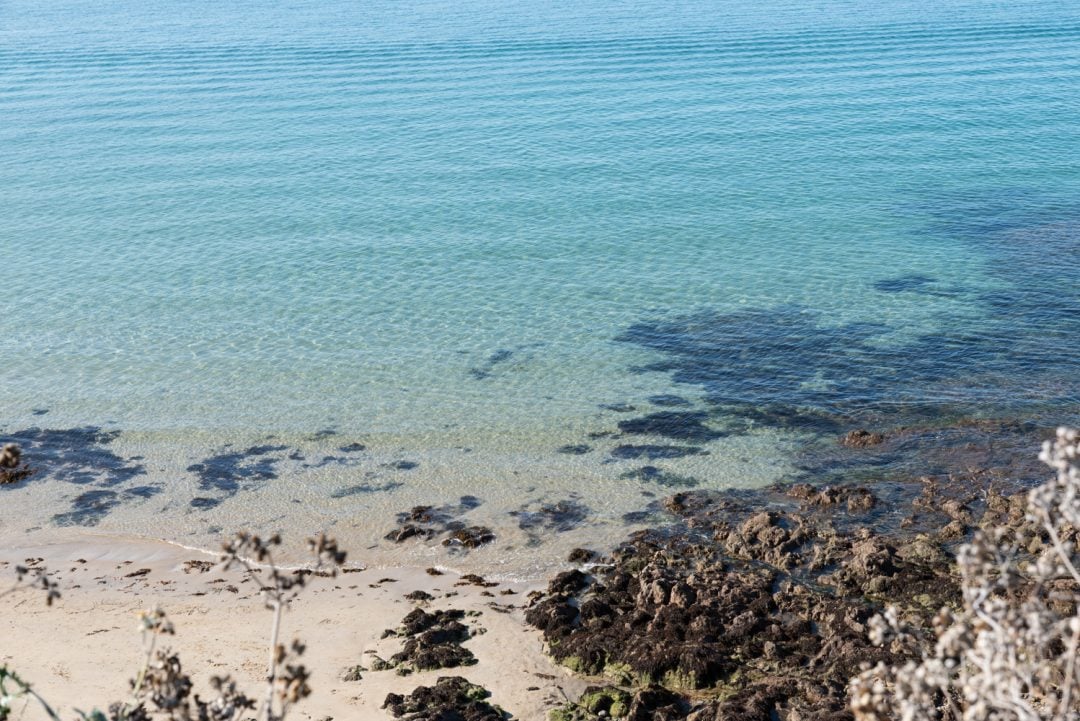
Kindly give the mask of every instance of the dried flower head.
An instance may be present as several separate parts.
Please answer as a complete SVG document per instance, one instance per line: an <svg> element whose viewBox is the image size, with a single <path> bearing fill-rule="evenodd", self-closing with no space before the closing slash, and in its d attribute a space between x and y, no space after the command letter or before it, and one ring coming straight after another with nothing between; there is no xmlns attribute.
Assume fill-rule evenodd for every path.
<svg viewBox="0 0 1080 721"><path fill-rule="evenodd" d="M4 445L0 453L0 468L11 469L18 467L21 461L21 449L17 444L9 443Z"/></svg>
<svg viewBox="0 0 1080 721"><path fill-rule="evenodd" d="M857 721L944 719L951 721L1073 721L1080 718L1080 578L1076 538L1080 522L1080 451L1077 444L1080 434L1074 429L1060 428L1054 440L1045 443L1040 458L1055 471L1055 478L1029 492L1027 518L1032 528L1011 538L1004 528L978 534L957 553L964 606L956 611L942 609L932 622L936 640L925 649L921 659L896 667L878 666L863 671L850 685L850 705ZM891 608L869 623L874 644L889 643L905 631ZM1022 561L1021 549L1042 548L1032 561ZM1045 545L1030 543L1030 536L1046 540Z"/></svg>

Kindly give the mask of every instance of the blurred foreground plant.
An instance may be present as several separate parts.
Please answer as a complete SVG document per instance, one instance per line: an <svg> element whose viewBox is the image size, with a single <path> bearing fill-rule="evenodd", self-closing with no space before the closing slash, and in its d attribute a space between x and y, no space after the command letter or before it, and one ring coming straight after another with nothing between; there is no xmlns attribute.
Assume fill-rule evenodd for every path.
<svg viewBox="0 0 1080 721"><path fill-rule="evenodd" d="M55 712L42 696L36 693L28 682L24 681L15 671L5 664L0 666L0 721L6 721L10 716L14 704L20 699L36 701L50 718L59 721ZM16 580L12 585L0 593L0 598L27 590L36 589L44 592L46 605L50 606L61 597L57 583L53 581L46 568L36 564L41 559L30 559L26 565L15 565ZM9 445L3 448L3 456L0 456L0 469L4 459L13 457L16 466L20 456L17 446Z"/></svg>
<svg viewBox="0 0 1080 721"><path fill-rule="evenodd" d="M271 552L282 543L278 534L266 540L250 533L239 533L223 545L222 570L238 566L258 585L268 608L273 611L266 688L262 703L255 716L262 721L282 721L295 703L310 695L309 672L298 660L305 650L304 644L296 639L287 647L279 642L282 613L306 585L309 576L335 576L346 556L333 539L320 535L307 541L314 560L313 567L284 570L276 565ZM182 667L179 655L166 648L157 648L161 637L174 635L175 629L163 610L157 608L140 614L139 627L143 637L144 655L142 667L130 682L131 690L128 700L111 704L106 711L77 712L83 721L239 721L245 711L255 710L259 703L240 690L231 676L213 676L209 682L214 695L207 701L192 693L194 685L189 674ZM51 721L61 721L60 716L36 691L13 670L4 664L0 669L0 721L8 721L16 703L37 701ZM49 606L60 594L45 569L16 566L16 584L0 593L0 597L30 588L43 589Z"/></svg>
<svg viewBox="0 0 1080 721"><path fill-rule="evenodd" d="M264 542L258 535L239 533L224 545L223 565L225 569L239 565L250 578L259 585L267 608L273 612L267 678L267 689L259 716L266 721L276 721L284 718L291 705L310 695L309 672L298 660L303 654L306 646L298 640L294 640L287 648L279 642L282 613L305 586L307 578L312 575L336 576L338 569L346 560L346 553L338 548L336 541L322 534L307 541L315 562L314 569L303 568L290 571L279 569L273 559L273 550L281 544L281 538L276 534Z"/></svg>
<svg viewBox="0 0 1080 721"><path fill-rule="evenodd" d="M924 638L892 608L871 621L871 641L901 651L921 646L930 650L920 659L898 667L875 666L853 679L850 690L851 706L857 721L941 719L945 721L1074 721L1080 718L1080 615L1080 555L1076 546L1080 523L1080 434L1076 429L1059 428L1055 440L1046 442L1039 458L1056 471L1055 479L1029 492L1026 526L1016 533L1004 528L978 534L958 552L963 602L958 612L942 609L934 620L934 638ZM1020 548L1034 550L1034 558L1021 557Z"/></svg>

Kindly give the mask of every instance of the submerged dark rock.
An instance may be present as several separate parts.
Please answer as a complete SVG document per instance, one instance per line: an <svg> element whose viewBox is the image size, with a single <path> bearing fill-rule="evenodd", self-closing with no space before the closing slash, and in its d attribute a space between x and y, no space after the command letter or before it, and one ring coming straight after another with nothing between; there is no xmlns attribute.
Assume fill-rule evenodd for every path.
<svg viewBox="0 0 1080 721"><path fill-rule="evenodd" d="M528 504L517 511L511 512L510 515L517 517L519 528L528 531L561 532L571 530L579 526L586 521L591 512L589 508L578 500L572 498L550 503L543 503L533 510L533 504Z"/></svg>
<svg viewBox="0 0 1080 721"><path fill-rule="evenodd" d="M672 394L662 394L650 396L647 399L650 403L657 406L666 407L681 407L691 405L690 401L680 396Z"/></svg>
<svg viewBox="0 0 1080 721"><path fill-rule="evenodd" d="M650 460L683 458L683 457L708 454L705 450L699 447L689 446L653 445L651 444L637 445L624 444L616 447L611 452L612 457L618 459L637 459L644 458Z"/></svg>
<svg viewBox="0 0 1080 721"><path fill-rule="evenodd" d="M619 478L630 480L646 481L670 488L691 488L700 485L700 481L690 476L684 476L666 471L650 464L622 473Z"/></svg>
<svg viewBox="0 0 1080 721"><path fill-rule="evenodd" d="M351 496L391 491L403 486L404 484L400 482L387 482L379 485L365 484L359 484L331 492L330 497L337 499L343 498Z"/></svg>
<svg viewBox="0 0 1080 721"><path fill-rule="evenodd" d="M884 440L884 435L880 433L874 433L861 429L848 432L840 440L841 445L852 448L866 448L881 444Z"/></svg>
<svg viewBox="0 0 1080 721"><path fill-rule="evenodd" d="M499 349L489 355L482 364L468 369L468 375L477 380L483 380L492 376L495 371L512 360L519 366L531 359L531 351L543 345L542 343L527 343L516 347L512 349L508 348Z"/></svg>
<svg viewBox="0 0 1080 721"><path fill-rule="evenodd" d="M76 496L72 502L72 510L54 515L52 521L59 526L95 526L115 507L121 504L120 494L112 490L101 489L87 491Z"/></svg>
<svg viewBox="0 0 1080 721"><path fill-rule="evenodd" d="M761 425L833 434L854 426L873 424L886 430L974 414L1028 412L1057 414L1053 422L1070 422L1078 416L1071 409L1080 393L1075 357L1048 350L1048 338L1066 339L1080 336L1080 292L1074 282L1027 250L1017 251L1013 244L1030 236L1062 249L1080 246L1080 221L1066 227L1043 227L991 234L994 251L1002 257L1001 271L1014 288L981 297L986 322L973 326L967 317L917 336L898 338L897 329L880 322L834 324L811 308L792 305L724 312L708 311L648 319L631 326L616 339L657 351L659 360L638 370L669 373L673 382L702 389L710 418L723 424L724 433L744 432ZM897 288L911 286L926 294L922 278L903 279ZM663 428L650 431L664 436Z"/></svg>
<svg viewBox="0 0 1080 721"><path fill-rule="evenodd" d="M611 404L600 404L598 407L603 410L607 410L619 413L627 413L636 411L636 407L630 404L624 403L613 403Z"/></svg>
<svg viewBox="0 0 1080 721"><path fill-rule="evenodd" d="M232 496L243 490L253 490L258 488L266 481L277 478L276 466L282 458L276 454L289 450L287 446L279 445L261 445L234 452L227 451L210 457L197 464L193 464L185 470L196 474L199 481L199 489L204 492L215 492L219 494L218 502ZM192 502L193 507L208 507L203 498L200 506Z"/></svg>
<svg viewBox="0 0 1080 721"><path fill-rule="evenodd" d="M703 423L709 417L706 413L698 411L661 411L637 418L619 421L618 426L621 433L660 436L673 439L695 441L707 441L722 437L724 433L711 429Z"/></svg>
<svg viewBox="0 0 1080 721"><path fill-rule="evenodd" d="M873 282L874 289L882 292L895 293L909 291L916 291L921 289L925 286L934 282L934 278L920 274L910 274L892 278Z"/></svg>
<svg viewBox="0 0 1080 721"><path fill-rule="evenodd" d="M107 447L120 435L120 431L106 431L95 425L69 429L51 429L31 428L0 435L0 446L15 442L21 449L25 460L33 466L39 478L59 480L80 485L91 485L101 488L115 488L146 474L146 467L132 459L124 459Z"/></svg>
<svg viewBox="0 0 1080 721"><path fill-rule="evenodd" d="M131 486L132 481L147 474L145 466L140 463L141 457L124 459L107 447L120 435L120 431L105 431L97 427L88 426L63 430L31 428L0 436L0 487L13 486L31 477L59 480L88 488L72 497L70 510L57 512L52 519L57 526L95 526L120 504L145 501L161 492L161 487L156 485Z"/></svg>

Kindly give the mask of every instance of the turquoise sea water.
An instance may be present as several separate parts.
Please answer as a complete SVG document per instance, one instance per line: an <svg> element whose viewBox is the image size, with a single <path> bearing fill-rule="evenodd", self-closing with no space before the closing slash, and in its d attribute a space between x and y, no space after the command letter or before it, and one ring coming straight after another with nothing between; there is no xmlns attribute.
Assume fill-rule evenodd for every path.
<svg viewBox="0 0 1080 721"><path fill-rule="evenodd" d="M399 510L475 497L465 519L500 529L498 544L473 556L511 569L536 568L574 544L611 541L625 534L624 518L674 487L759 485L800 475L800 449L853 427L903 425L974 416L1069 421L1080 402L1080 290L1080 5L1063 2L481 2L105 2L1 0L0 15L0 433L37 454L39 476L4 492L3 538L46 538L60 526L163 537L199 545L238 525L299 531L327 527L386 561L443 558L442 547L380 542ZM561 500L571 520L557 524L548 510Z"/></svg>

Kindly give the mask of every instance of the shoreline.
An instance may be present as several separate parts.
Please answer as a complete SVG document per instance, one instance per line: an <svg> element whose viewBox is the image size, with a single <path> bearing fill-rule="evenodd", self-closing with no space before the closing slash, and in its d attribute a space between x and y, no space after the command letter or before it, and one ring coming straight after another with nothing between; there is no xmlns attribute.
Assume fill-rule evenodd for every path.
<svg viewBox="0 0 1080 721"><path fill-rule="evenodd" d="M627 529L615 548L581 549L539 580L499 581L449 571L441 539L452 535L440 508L416 507L397 523L407 542L430 546L434 569L416 565L355 567L366 551L352 549L342 574L332 579L309 574L310 586L284 619L283 643L298 635L308 646L314 693L293 715L314 721L355 716L386 719L406 694L453 692L437 681L458 676L490 693L488 701L520 719L595 720L606 708L630 709L629 718L722 719L746 706L763 718L779 707L820 720L846 711L846 686L864 662L902 663L908 653L877 648L867 639L868 620L887 604L898 605L916 624L929 628L934 612L958 602L955 548L981 528L1023 525L1025 492L1046 477L1045 466L1026 450L1041 431L1031 424L975 420L947 427L849 432L836 445L841 464L822 462L818 484L788 483L757 489L687 489L653 500L642 530ZM232 673L248 693L262 684L270 618L254 585L240 573L208 569L215 555L163 541L110 537L65 528L61 544L27 544L0 552L0 575L17 564L49 566L65 595L59 609L46 609L42 598L18 598L0 630L15 651L1 656L53 703L72 709L88 695L101 707L116 700L141 661L136 614L161 602L177 627L176 646L201 691L212 673ZM851 469L898 453L906 465L938 469L934 474L861 481ZM452 639L427 648L417 640L429 631ZM503 547L492 542L480 548L497 557ZM345 671L359 667L360 680L346 680Z"/></svg>
<svg viewBox="0 0 1080 721"><path fill-rule="evenodd" d="M249 694L261 693L271 615L240 571L201 570L191 561L215 561L214 556L163 542L112 539L104 543L97 536L50 545L6 548L0 553L0 573L14 577L14 566L38 558L58 583L62 596L50 609L37 589L26 589L7 599L0 630L6 640L0 663L10 665L64 716L77 709L101 708L126 697L127 683L143 661L137 614L160 604L174 623L177 633L163 644L179 652L184 668L190 671L198 693L209 695L209 675L230 673ZM421 568L351 568L334 578L314 578L283 617L283 641L301 638L309 648L302 660L312 672L313 694L295 708L295 718L391 718L381 707L388 693L406 694L443 676L461 676L491 691L491 701L520 719L545 718L547 711L580 694L587 684L545 656L540 632L525 625L522 608L530 592L542 589L543 583L501 583L488 587L462 583L461 576L448 570L434 577ZM415 608L465 610L474 636L462 644L478 659L475 665L398 675L394 670L361 672L361 681L343 681L344 670L359 665L369 669L372 652L386 659L402 647L400 638L379 638ZM46 716L32 703L22 717L30 721ZM435 598L414 603L404 597L419 590Z"/></svg>

